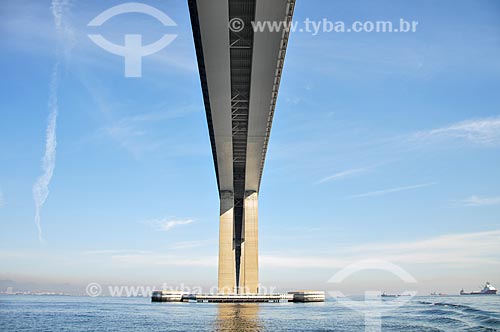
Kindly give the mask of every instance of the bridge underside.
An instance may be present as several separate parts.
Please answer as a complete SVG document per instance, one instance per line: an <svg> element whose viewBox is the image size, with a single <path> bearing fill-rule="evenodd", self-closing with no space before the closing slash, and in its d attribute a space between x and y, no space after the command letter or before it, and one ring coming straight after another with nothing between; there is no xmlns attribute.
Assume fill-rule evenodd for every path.
<svg viewBox="0 0 500 332"><path fill-rule="evenodd" d="M291 22L295 0L188 0L208 125L220 197L219 280L219 292L225 294L233 293L248 294L258 293L258 195L270 133L281 77L289 34L286 30L254 32L251 22ZM237 19L244 23L244 28L236 33L229 29L230 22Z"/></svg>

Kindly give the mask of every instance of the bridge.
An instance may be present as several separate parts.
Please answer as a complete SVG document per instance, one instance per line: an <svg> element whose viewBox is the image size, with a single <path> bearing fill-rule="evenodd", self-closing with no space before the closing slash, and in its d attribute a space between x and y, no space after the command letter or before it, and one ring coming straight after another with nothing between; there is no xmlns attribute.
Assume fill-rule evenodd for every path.
<svg viewBox="0 0 500 332"><path fill-rule="evenodd" d="M289 36L287 29L276 31L255 31L251 22L291 22L296 0L188 0L189 8L211 145L220 199L218 289L220 294L255 294L259 292L258 262L258 197L283 68Z"/></svg>

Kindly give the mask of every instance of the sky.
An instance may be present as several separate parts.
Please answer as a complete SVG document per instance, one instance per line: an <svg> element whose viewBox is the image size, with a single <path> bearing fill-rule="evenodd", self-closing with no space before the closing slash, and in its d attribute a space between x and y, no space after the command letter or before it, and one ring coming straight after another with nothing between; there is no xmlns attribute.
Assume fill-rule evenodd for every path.
<svg viewBox="0 0 500 332"><path fill-rule="evenodd" d="M327 290L340 288L347 293L360 293L366 289L390 291L412 288L423 294L433 291L456 293L462 288L474 289L488 281L500 288L500 4L496 0L351 1L298 0L293 20L367 21L419 21L415 33L291 33L259 199L260 278L262 285L279 289L313 288ZM86 25L99 13L123 1L20 1L3 1L0 5L0 65L4 76L0 83L0 289L81 291L90 282L114 285L184 285L210 287L216 285L219 201L187 4L187 0L143 1L167 14L178 26L165 26L150 16L134 13L118 16L97 27ZM163 50L142 59L142 78L124 78L124 58L107 52L92 42L87 35L98 33L116 44L123 44L125 33L142 34L143 44L153 43L164 34L177 34L177 38ZM373 269L373 261L389 262L407 271L418 283L408 285L390 272ZM327 281L353 264L365 267L337 285Z"/></svg>

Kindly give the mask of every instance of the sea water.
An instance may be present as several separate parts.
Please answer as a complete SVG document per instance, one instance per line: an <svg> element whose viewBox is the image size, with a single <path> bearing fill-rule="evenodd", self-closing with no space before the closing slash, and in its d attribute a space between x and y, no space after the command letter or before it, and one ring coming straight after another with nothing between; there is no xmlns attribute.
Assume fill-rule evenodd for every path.
<svg viewBox="0 0 500 332"><path fill-rule="evenodd" d="M86 297L52 296L0 295L0 331L83 331L107 332L112 331L136 331L143 332L163 331L226 331L230 332L253 331L416 331L500 331L500 296L460 296L438 297L414 297L410 299L381 299L377 301L367 302L360 298L355 301L344 299L330 299L323 303L273 303L251 304L172 303L151 303L149 298Z"/></svg>

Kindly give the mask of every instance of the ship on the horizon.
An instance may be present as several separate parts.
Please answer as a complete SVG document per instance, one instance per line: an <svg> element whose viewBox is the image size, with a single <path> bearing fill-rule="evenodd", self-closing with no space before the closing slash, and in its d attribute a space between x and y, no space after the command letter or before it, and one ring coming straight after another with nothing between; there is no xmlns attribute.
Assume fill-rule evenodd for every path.
<svg viewBox="0 0 500 332"><path fill-rule="evenodd" d="M388 294L385 292L384 292L379 296L384 297L391 298L402 297L413 296L410 294L405 294L407 293L401 294Z"/></svg>
<svg viewBox="0 0 500 332"><path fill-rule="evenodd" d="M461 290L460 295L494 295L497 293L497 289L494 287L488 282L487 282L484 287L481 291L466 292L465 293L463 289Z"/></svg>

